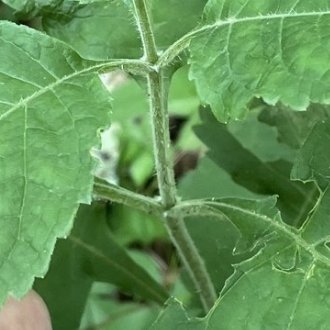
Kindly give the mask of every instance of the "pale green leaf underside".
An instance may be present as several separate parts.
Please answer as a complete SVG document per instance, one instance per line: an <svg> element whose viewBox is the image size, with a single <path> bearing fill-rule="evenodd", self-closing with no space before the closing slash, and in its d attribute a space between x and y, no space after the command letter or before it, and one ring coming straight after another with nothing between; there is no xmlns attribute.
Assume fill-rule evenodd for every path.
<svg viewBox="0 0 330 330"><path fill-rule="evenodd" d="M210 104L217 117L223 121L244 116L248 102L254 97L262 97L267 103L274 104L280 102L297 110L304 110L310 102L329 104L330 100L330 92L328 87L330 83L330 57L329 53L330 41L330 2L326 0L318 1L300 0L277 1L279 0L263 1L211 0L205 8L205 24L191 34L193 38L190 45L191 57L191 70L190 75L196 82L197 88L203 102Z"/></svg>
<svg viewBox="0 0 330 330"><path fill-rule="evenodd" d="M97 129L108 122L109 96L96 74L88 73L93 69L88 62L84 62L70 49L63 44L33 30L3 21L0 25L0 167L0 221L1 225L0 240L0 302L4 300L9 292L19 297L29 289L35 276L42 276L46 271L56 238L67 235L72 225L73 218L80 202L89 203L92 184L92 170L93 166L89 153L90 148L97 143Z"/></svg>

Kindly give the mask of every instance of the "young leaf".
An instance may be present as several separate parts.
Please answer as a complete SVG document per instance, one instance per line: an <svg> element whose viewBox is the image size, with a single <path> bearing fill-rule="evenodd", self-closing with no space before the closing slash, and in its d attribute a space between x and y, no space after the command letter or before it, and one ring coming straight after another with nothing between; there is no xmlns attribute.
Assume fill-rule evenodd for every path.
<svg viewBox="0 0 330 330"><path fill-rule="evenodd" d="M90 148L97 143L97 129L108 122L109 96L96 74L93 74L93 63L83 61L67 46L31 29L6 22L0 22L0 132L1 136L0 153L0 182L1 190L0 213L1 224L0 243L0 302L4 301L8 293L21 297L31 286L35 276L43 276L47 270L48 264L56 239L67 235L72 226L73 218L80 203L89 203L93 180L91 173L93 166L89 152Z"/></svg>
<svg viewBox="0 0 330 330"><path fill-rule="evenodd" d="M328 1L292 0L284 1L252 1L210 0L205 8L203 25L191 33L192 40L190 44L191 58L191 78L195 79L197 88L203 102L209 104L219 120L224 121L243 117L247 110L247 104L255 97L262 97L267 103L274 104L280 101L285 105L297 110L306 109L310 102L328 104L330 96L328 86L330 82L328 49L330 45L329 30L330 11Z"/></svg>

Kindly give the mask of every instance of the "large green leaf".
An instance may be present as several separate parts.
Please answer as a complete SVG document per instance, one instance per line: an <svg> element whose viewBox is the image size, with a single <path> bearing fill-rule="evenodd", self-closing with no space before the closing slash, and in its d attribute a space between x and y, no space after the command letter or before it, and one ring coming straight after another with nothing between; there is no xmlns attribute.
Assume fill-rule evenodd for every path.
<svg viewBox="0 0 330 330"><path fill-rule="evenodd" d="M0 22L0 132L1 136L0 151L0 184L1 188L0 211L1 230L0 237L0 303L10 293L16 296L22 296L31 286L35 276L44 276L57 237L66 236L71 228L74 216L80 203L89 203L93 180L91 173L93 166L89 152L90 148L97 143L97 129L108 122L109 95L101 83L98 76L93 73L93 63L83 61L68 47L57 41L31 29L6 22Z"/></svg>
<svg viewBox="0 0 330 330"><path fill-rule="evenodd" d="M191 56L191 78L195 79L198 91L203 101L210 105L219 120L226 121L232 118L240 118L245 115L248 103L254 96L261 97L269 104L280 102L294 109L301 110L306 109L310 102L329 104L330 95L328 87L330 82L329 67L329 55L328 50L330 46L329 29L330 16L329 1L292 0L284 1L272 0L266 1L210 0L205 8L203 24L191 34L192 38L190 46Z"/></svg>
<svg viewBox="0 0 330 330"><path fill-rule="evenodd" d="M43 16L43 26L47 33L69 43L81 55L86 58L93 59L124 58L137 58L142 56L142 47L138 32L134 23L134 18L129 8L131 4L123 1L112 0L108 1L99 1L73 6L71 1L65 1L57 8L55 14L46 10L40 12ZM152 14L156 43L160 50L165 48L198 24L201 14L207 0L175 1L177 0L154 0L148 2ZM178 13L184 13L184 15L177 16ZM27 1L32 3L35 4L35 1ZM8 4L13 1L7 0Z"/></svg>

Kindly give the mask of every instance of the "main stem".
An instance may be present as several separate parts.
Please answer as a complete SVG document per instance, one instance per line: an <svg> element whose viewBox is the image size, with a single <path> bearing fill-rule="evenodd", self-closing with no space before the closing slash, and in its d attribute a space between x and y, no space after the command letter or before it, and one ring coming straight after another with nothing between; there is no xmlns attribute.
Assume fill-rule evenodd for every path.
<svg viewBox="0 0 330 330"><path fill-rule="evenodd" d="M166 210L170 210L176 203L176 190L172 160L170 153L169 118L167 106L168 100L168 89L169 85L164 67L158 70L147 74L149 101L151 118L154 153L158 184L161 200L164 210L165 225L170 237L191 277L199 294L204 308L206 312L212 307L216 299L216 293L207 271L203 260L200 256L198 251L186 228L183 218L179 217L166 217ZM143 45L145 60L151 65L155 64L158 60L158 56L147 8L144 0L133 0L135 12L136 20Z"/></svg>
<svg viewBox="0 0 330 330"><path fill-rule="evenodd" d="M148 80L149 102L150 106L151 122L153 138L155 163L157 175L159 191L161 197L161 201L165 209L168 209L174 206L176 202L176 191L172 160L170 153L169 119L167 106L168 92L167 83L165 80L164 74L162 70L158 73L150 73L147 78Z"/></svg>

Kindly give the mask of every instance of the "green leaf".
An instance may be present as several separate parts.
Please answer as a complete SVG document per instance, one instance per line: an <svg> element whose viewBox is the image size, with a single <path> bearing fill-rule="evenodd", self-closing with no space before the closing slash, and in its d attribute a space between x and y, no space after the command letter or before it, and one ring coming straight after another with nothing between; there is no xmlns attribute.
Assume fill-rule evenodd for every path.
<svg viewBox="0 0 330 330"><path fill-rule="evenodd" d="M330 161L329 145L330 139L330 119L317 123L303 145L296 159L292 172L292 178L304 181L311 181L315 179L322 188L328 185L330 178L330 169L329 165Z"/></svg>
<svg viewBox="0 0 330 330"><path fill-rule="evenodd" d="M35 287L45 300L50 311L54 325L54 329L78 329L92 282L105 282L113 284L120 290L131 294L139 298L150 300L162 304L167 298L167 293L157 281L151 276L149 271L142 267L147 263L143 260L138 263L123 247L118 244L110 231L107 222L107 210L104 203L95 203L90 206L81 206L77 215L72 233L66 240L59 240L55 250L50 269L45 278L36 282ZM68 313L63 313L64 309Z"/></svg>
<svg viewBox="0 0 330 330"><path fill-rule="evenodd" d="M237 230L230 222L222 221L216 217L203 217L197 216L187 218L185 222L190 235L205 263L213 283L218 292L221 290L227 278L232 274L233 270L232 264L238 262L238 257L231 255L239 236ZM206 156L199 163L197 169L190 172L179 182L178 189L178 193L181 198L185 200L191 199L229 197L227 196L254 197L255 195L242 187L234 183L226 172L214 163ZM205 235L206 231L209 234Z"/></svg>
<svg viewBox="0 0 330 330"><path fill-rule="evenodd" d="M4 0L3 2L7 4L10 7L15 10L15 16L21 19L29 20L34 18L42 13L46 14L55 13L64 15L64 13L68 14L73 11L78 7L79 3L78 1L73 1L51 0Z"/></svg>
<svg viewBox="0 0 330 330"><path fill-rule="evenodd" d="M248 201L228 199L207 202L208 205L215 208L221 212L219 216L225 215L238 228L242 235L235 249L235 253L241 253L247 250L254 251L255 256L235 266L235 272L227 281L216 304L206 317L202 320L193 319L189 320L177 306L173 306L163 313L168 313L167 320L174 320L166 322L169 327L178 327L173 318L180 318L181 329L207 329L211 328L238 329L262 329L266 326L271 329L294 329L311 328L326 329L329 322L327 307L327 296L330 294L327 283L330 277L330 253L328 245L330 238L330 230L328 218L329 210L329 194L327 186L320 196L307 221L299 232L282 222L274 207L275 200L255 201ZM299 153L293 173L295 179L316 180L320 183L328 182L328 141L329 125L328 121L316 124ZM239 307L233 308L237 301L241 301ZM159 329L166 324L160 322Z"/></svg>
<svg viewBox="0 0 330 330"><path fill-rule="evenodd" d="M179 301L172 298L166 304L165 310L161 313L159 315L155 321L149 329L150 330L164 330L178 328L178 326L180 330L189 329L188 326L192 326L192 324L188 324L188 318L182 304ZM190 330L195 330L195 327L189 327Z"/></svg>
<svg viewBox="0 0 330 330"><path fill-rule="evenodd" d="M190 77L196 80L197 89L203 102L210 105L219 120L226 121L244 117L247 111L247 106L253 97L261 97L268 103L273 105L278 102L297 110L305 110L310 102L329 104L329 91L328 86L330 82L328 49L330 45L329 30L330 10L328 0L314 1L305 0L271 1L210 0L205 8L203 25L190 34L191 69Z"/></svg>
<svg viewBox="0 0 330 330"><path fill-rule="evenodd" d="M200 159L196 169L189 172L180 180L178 187L178 193L180 197L186 200L190 199L209 198L233 197L252 198L259 195L254 194L242 186L234 182L228 173L220 167L207 156Z"/></svg>
<svg viewBox="0 0 330 330"><path fill-rule="evenodd" d="M2 2L0 2L0 20L16 21L15 20L15 18L13 9L6 5Z"/></svg>
<svg viewBox="0 0 330 330"><path fill-rule="evenodd" d="M217 129L212 129L221 125L212 118L204 113L202 113L204 121L203 126L203 135L207 137L207 145L213 149L218 150L216 164L207 156L201 159L197 169L187 174L179 183L178 192L183 199L231 197L260 198L260 196L234 182L232 177L223 169L219 165L219 159L226 159L229 164L235 163L230 155L237 153L240 148L234 147L218 133ZM237 232L229 222L223 221L213 217L203 217L197 216L186 220L188 230L205 262L213 282L217 290L221 290L226 280L233 271L232 264L240 261L243 257L231 255L234 248L238 238ZM276 131L261 123L256 120L256 115L252 114L245 123L231 123L227 129L236 134L241 142L251 149L257 151L259 156L267 160L275 160L280 155L288 155L287 149L279 146L276 140ZM242 168L245 166L241 159L248 160L248 157L241 158L237 155L237 160ZM227 146L230 151L220 151ZM250 175L251 181L255 180L255 176ZM305 220L306 215L305 213L300 220ZM287 189L287 185L283 185L283 190ZM255 165L251 170L255 172ZM269 183L269 186L273 187L273 183ZM287 177L289 177L289 171L287 171ZM315 205L311 203L310 208ZM206 231L209 235L204 235ZM221 259L221 263L217 262Z"/></svg>
<svg viewBox="0 0 330 330"><path fill-rule="evenodd" d="M329 216L330 206L330 191L328 186L323 193L321 191L320 197L316 206L309 218L304 227L304 231L303 236L305 240L311 243L318 243L320 246L322 243L327 244L330 240Z"/></svg>
<svg viewBox="0 0 330 330"><path fill-rule="evenodd" d="M274 200L254 201L231 199L204 202L222 217L224 214L240 231L242 236L235 252L241 252L252 248L256 255L235 266L235 273L229 278L216 303L204 319L188 319L183 310L176 304L168 307L154 324L153 330L162 329L166 321L169 328L192 329L233 329L275 329L326 329L330 321L328 310L328 298L330 291L327 283L330 279L330 253L322 246L324 242L307 242L304 238L304 231L298 231L284 223L274 207ZM325 238L330 229L328 224L324 230L323 237ZM316 226L311 225L311 230L317 230Z"/></svg>
<svg viewBox="0 0 330 330"><path fill-rule="evenodd" d="M134 23L134 19L127 5L120 1L113 1L107 1L93 2L89 4L77 6L73 11L56 14L45 14L42 20L42 24L45 31L50 35L64 41L72 46L82 57L95 60L101 60L112 58L138 58L142 56L142 46L139 35Z"/></svg>
<svg viewBox="0 0 330 330"><path fill-rule="evenodd" d="M246 240L252 242L254 234L257 242L263 237L257 234L264 232L263 241L267 240L268 244L254 257L236 266L236 272L228 282L219 299L213 311L208 314L208 325L222 324L227 329L262 329L266 323L272 329L297 329L315 327L322 329L329 321L326 305L319 296L326 298L329 294L327 283L330 277L330 261L327 257L311 244L307 243L302 237L301 233L297 232L282 222L278 215L263 203L259 207L249 206L247 202L235 201L229 201L218 207L240 229ZM241 303L240 308L233 311L232 306L239 296Z"/></svg>
<svg viewBox="0 0 330 330"><path fill-rule="evenodd" d="M232 255L232 252L235 246L239 236L237 229L228 221L221 221L219 218L210 216L206 217L197 216L187 218L185 221L188 231L198 250L205 263L207 269L216 290L218 293L222 289L228 277L232 274L233 270L232 264L236 263L242 258ZM204 234L208 232L208 236Z"/></svg>
<svg viewBox="0 0 330 330"><path fill-rule="evenodd" d="M142 298L151 300L162 304L167 299L167 294L160 284L156 282L153 278L128 255L126 250L122 246L118 244L110 230L107 223L106 210L101 204L93 213L88 212L88 207L82 208L74 231L69 238L76 249L80 250L81 265L83 269L93 280L101 282L108 282L114 284L123 290Z"/></svg>
<svg viewBox="0 0 330 330"><path fill-rule="evenodd" d="M130 4L126 4L121 1L112 0L110 1L99 1L90 3L86 5L80 5L73 10L67 4L69 12L57 13L53 15L50 13L44 13L43 22L43 26L47 33L68 43L83 57L91 59L126 58L137 58L142 56L142 47L137 29L134 23L134 19L129 8ZM198 22L205 4L207 0L192 0L188 2L172 0L167 1L161 0L155 0L148 2L152 14L155 37L157 45L160 50L167 47L184 34L196 26ZM184 13L178 20L177 13ZM70 1L65 1L64 4L70 3Z"/></svg>
<svg viewBox="0 0 330 330"><path fill-rule="evenodd" d="M312 130L299 152L297 157L291 174L294 179L305 181L316 181L321 190L320 198L307 222L304 227L304 233L303 238L312 243L317 243L320 245L328 243L330 235L329 220L328 216L329 214L330 196L329 192L330 174L329 170L330 156L329 148L328 147L330 139L329 131L330 127L330 119L317 123Z"/></svg>
<svg viewBox="0 0 330 330"><path fill-rule="evenodd" d="M261 245L272 238L271 234L278 225L285 232L291 230L289 226L282 222L275 207L276 199L271 197L261 200L243 200L232 198L221 199L217 202L214 202L214 207L224 215L239 229L241 236L235 247L235 253L240 254L249 251L253 251L256 247ZM211 201L209 205L213 205L213 201ZM242 217L244 214L244 222Z"/></svg>
<svg viewBox="0 0 330 330"><path fill-rule="evenodd" d="M250 111L244 121L239 121L231 122L226 126L228 130L238 141L243 147L247 149L262 161L265 162L275 162L281 159L289 162L293 162L296 152L286 145L279 142L277 129L265 124L260 120L260 111ZM298 112L289 111L293 114Z"/></svg>
<svg viewBox="0 0 330 330"><path fill-rule="evenodd" d="M210 149L207 154L215 163L231 175L233 181L239 184L253 192L260 195L279 195L278 205L285 220L297 226L305 220L308 213L315 204L318 193L317 189L313 183L305 185L300 182L294 182L290 180L290 172L292 164L281 159L277 159L270 162L263 161L252 152L243 146L229 131L238 132L240 140L245 142L247 147L250 140L249 148L258 152L260 156L265 159L269 157L269 152L267 148L273 150L276 156L288 154L286 150L283 151L283 146L276 141L276 137L269 134L260 135L253 133L256 131L262 132L264 124L259 125L256 121L246 129L244 124L239 124L237 130L235 122L228 127L219 123L209 113L204 112L203 124L195 127L195 131L199 137Z"/></svg>
<svg viewBox="0 0 330 330"><path fill-rule="evenodd" d="M4 301L8 293L21 297L31 286L35 276L39 277L45 274L56 239L67 235L71 228L74 216L80 203L90 203L93 178L91 174L93 165L89 152L90 148L97 143L97 129L108 122L109 96L96 74L90 73L95 69L92 63L81 60L69 47L34 30L7 22L0 22L0 132L1 136L0 153L0 181L1 191L0 214L1 223L0 244L0 302Z"/></svg>
<svg viewBox="0 0 330 330"><path fill-rule="evenodd" d="M199 23L204 7L208 0L192 0L188 1L166 0L154 0L151 2L152 16L156 43L159 49L165 49L186 33L194 28ZM182 13L182 15L178 15L178 13Z"/></svg>
<svg viewBox="0 0 330 330"><path fill-rule="evenodd" d="M45 278L41 279L37 279L34 285L34 289L41 295L47 306L52 320L53 329L70 330L79 328L80 323L85 307L86 302L93 282L91 278L84 273L80 261L80 251L73 246L70 239L58 241L52 258L49 270Z"/></svg>
<svg viewBox="0 0 330 330"><path fill-rule="evenodd" d="M316 104L313 104L308 107L307 111L299 112L295 112L281 105L275 107L263 105L264 110L260 114L258 118L261 121L277 128L278 132L278 138L279 142L284 143L291 147L291 148L298 149L302 146L315 124L319 121L326 120L329 116L329 107Z"/></svg>

